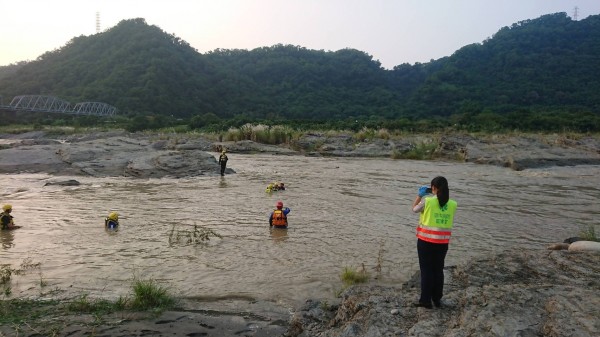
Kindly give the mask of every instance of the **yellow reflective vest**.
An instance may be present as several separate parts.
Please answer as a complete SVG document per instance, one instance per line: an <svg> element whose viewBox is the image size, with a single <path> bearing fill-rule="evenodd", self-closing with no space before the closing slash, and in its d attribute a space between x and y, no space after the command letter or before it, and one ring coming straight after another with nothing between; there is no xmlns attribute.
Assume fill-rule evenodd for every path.
<svg viewBox="0 0 600 337"><path fill-rule="evenodd" d="M420 215L420 222L417 228L417 237L424 241L440 244L448 244L450 239L453 225L453 218L456 211L457 205L456 201L449 199L446 205L440 208L437 197L426 197L424 208Z"/></svg>

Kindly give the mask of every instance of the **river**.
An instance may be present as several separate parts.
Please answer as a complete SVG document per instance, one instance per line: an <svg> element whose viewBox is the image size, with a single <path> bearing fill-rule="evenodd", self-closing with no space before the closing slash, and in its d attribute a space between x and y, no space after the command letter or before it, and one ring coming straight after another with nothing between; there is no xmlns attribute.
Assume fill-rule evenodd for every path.
<svg viewBox="0 0 600 337"><path fill-rule="evenodd" d="M507 249L546 250L546 245L576 235L590 223L597 224L600 213L600 178L598 166L560 167L515 171L505 168L472 164L382 159L332 158L262 155L242 155L230 153L228 166L238 173L224 176L207 176L185 179L149 179L70 177L81 182L80 186L43 186L46 182L58 179L44 174L1 175L2 203L11 203L16 224L24 227L13 231L2 231L1 260L17 269L22 263L39 264L37 271L13 277L11 285L12 296L33 296L51 293L72 296L80 294L113 298L131 293L131 281L135 278L156 280L180 297L199 300L244 299L267 301L291 307L308 298L330 299L343 287L339 277L344 268L364 266L372 277L383 283L398 284L407 280L418 270L415 232L418 216L410 211L419 186L429 183L434 176L443 175L449 179L451 195L459 205L446 265L454 265L479 256ZM278 199L291 209L288 231L269 231L268 217ZM222 236L204 243L188 244L183 239L176 243L173 234L186 235L195 225L210 229ZM104 219L111 210L119 212L121 226L118 232L105 232ZM288 190L266 194L265 187L272 181L285 181Z"/></svg>

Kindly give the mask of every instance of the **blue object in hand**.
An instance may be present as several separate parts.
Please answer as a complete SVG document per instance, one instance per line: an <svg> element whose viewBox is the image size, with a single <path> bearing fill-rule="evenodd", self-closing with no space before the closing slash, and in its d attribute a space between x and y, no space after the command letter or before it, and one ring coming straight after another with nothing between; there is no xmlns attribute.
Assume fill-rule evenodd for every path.
<svg viewBox="0 0 600 337"><path fill-rule="evenodd" d="M427 193L428 195L428 190L427 192L428 186L421 186L418 191L418 196L420 197L424 197Z"/></svg>

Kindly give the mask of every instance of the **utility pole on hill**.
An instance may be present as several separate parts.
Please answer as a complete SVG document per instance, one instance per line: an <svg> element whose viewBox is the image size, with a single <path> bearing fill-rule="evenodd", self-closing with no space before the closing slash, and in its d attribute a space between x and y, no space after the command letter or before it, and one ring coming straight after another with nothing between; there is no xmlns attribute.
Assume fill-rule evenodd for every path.
<svg viewBox="0 0 600 337"><path fill-rule="evenodd" d="M573 20L576 21L577 21L578 17L578 8L576 5L574 8L573 16Z"/></svg>
<svg viewBox="0 0 600 337"><path fill-rule="evenodd" d="M100 33L100 13L98 10L96 13L96 33Z"/></svg>

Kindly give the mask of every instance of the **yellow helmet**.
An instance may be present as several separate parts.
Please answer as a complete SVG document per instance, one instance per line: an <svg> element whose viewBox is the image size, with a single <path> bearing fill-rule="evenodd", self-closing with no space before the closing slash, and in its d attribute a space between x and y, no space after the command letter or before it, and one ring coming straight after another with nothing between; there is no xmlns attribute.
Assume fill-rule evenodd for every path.
<svg viewBox="0 0 600 337"><path fill-rule="evenodd" d="M116 212L112 212L108 215L108 219L113 220L118 220L118 213Z"/></svg>
<svg viewBox="0 0 600 337"><path fill-rule="evenodd" d="M5 204L3 207L4 212L5 211L10 210L12 210L12 205L8 204Z"/></svg>
<svg viewBox="0 0 600 337"><path fill-rule="evenodd" d="M224 148L222 151L222 154L225 154L226 152L226 151Z"/></svg>

